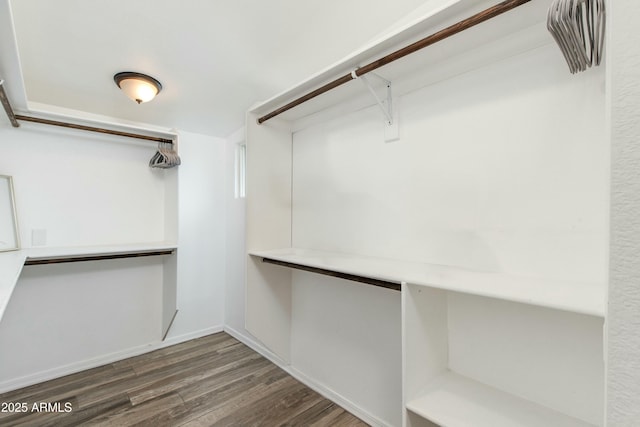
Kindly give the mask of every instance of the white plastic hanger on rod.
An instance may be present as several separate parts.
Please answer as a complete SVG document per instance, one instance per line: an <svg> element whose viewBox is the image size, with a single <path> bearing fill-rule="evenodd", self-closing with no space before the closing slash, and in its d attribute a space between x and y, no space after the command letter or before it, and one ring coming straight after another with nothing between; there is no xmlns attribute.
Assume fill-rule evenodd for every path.
<svg viewBox="0 0 640 427"><path fill-rule="evenodd" d="M158 150L153 157L149 160L149 166L153 168L163 168L163 169L175 167L181 165L181 160L174 147L176 143L166 142L158 142Z"/></svg>

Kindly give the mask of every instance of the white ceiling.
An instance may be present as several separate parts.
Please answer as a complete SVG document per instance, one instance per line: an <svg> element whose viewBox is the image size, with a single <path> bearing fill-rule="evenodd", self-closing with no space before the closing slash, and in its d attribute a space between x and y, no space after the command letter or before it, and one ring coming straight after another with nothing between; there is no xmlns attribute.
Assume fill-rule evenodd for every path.
<svg viewBox="0 0 640 427"><path fill-rule="evenodd" d="M11 4L19 53L28 100L138 122L224 137L243 126L245 111L253 104L285 90L344 57L381 33L403 17L428 2L424 0L123 0L97 1L75 0L12 0ZM149 74L162 82L164 89L156 99L146 104L138 105L124 96L113 82L113 75L120 71L135 71Z"/></svg>

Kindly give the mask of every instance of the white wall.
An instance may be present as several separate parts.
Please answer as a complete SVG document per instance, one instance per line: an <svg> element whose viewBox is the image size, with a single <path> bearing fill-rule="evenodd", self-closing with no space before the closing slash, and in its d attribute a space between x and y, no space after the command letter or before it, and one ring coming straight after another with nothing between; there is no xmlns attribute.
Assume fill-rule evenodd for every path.
<svg viewBox="0 0 640 427"><path fill-rule="evenodd" d="M48 246L88 245L162 241L176 235L175 227L164 227L176 217L164 204L178 203L173 210L179 210L178 288L177 293L179 312L166 343L176 342L221 330L224 318L225 249L224 140L185 132L180 133L179 148L183 163L177 170L152 170L147 165L156 148L154 144L29 124L15 130L5 125L0 129L0 173L14 175L19 222L25 247L29 246L31 229L46 229ZM149 350L160 344L160 313L162 306L163 256L116 261L64 264L56 266L25 267L0 327L0 389L10 389Z"/></svg>
<svg viewBox="0 0 640 427"><path fill-rule="evenodd" d="M162 283L162 260L154 257L135 260L118 260L25 267L0 325L0 390L7 390L104 363L128 350L138 351L147 344L157 342L161 333Z"/></svg>
<svg viewBox="0 0 640 427"><path fill-rule="evenodd" d="M604 72L602 68L571 76L553 44L404 95L399 102L400 141L383 143L383 117L377 106L302 130L294 135L293 246L459 266L484 271L508 272L519 275L604 282L606 275L607 172L604 115Z"/></svg>
<svg viewBox="0 0 640 427"><path fill-rule="evenodd" d="M179 173L178 287L177 296L178 314L169 335L169 339L221 329L224 322L224 308L226 273L226 241L225 176L226 172L225 155L225 141L218 138L181 131L179 135L179 148L182 164L178 169Z"/></svg>
<svg viewBox="0 0 640 427"><path fill-rule="evenodd" d="M23 247L31 247L31 230L44 229L47 235L46 246L76 246L106 244L154 242L164 241L165 197L165 171L145 167L155 150L154 144L127 140L122 138L61 129L27 123L17 129L1 128L0 143L4 154L0 158L0 172L13 177Z"/></svg>
<svg viewBox="0 0 640 427"><path fill-rule="evenodd" d="M611 226L609 299L607 321L607 426L636 426L640 417L640 256L640 152L640 123L638 109L640 102L640 34L637 30L637 23L640 18L640 3L612 1L607 3L609 18L608 26L609 34L607 58L611 130Z"/></svg>
<svg viewBox="0 0 640 427"><path fill-rule="evenodd" d="M350 402L350 408L357 408L379 425L401 425L402 388L401 329L401 297L400 292L349 281L293 270L292 301L291 362L292 368L311 383L321 387L338 402Z"/></svg>

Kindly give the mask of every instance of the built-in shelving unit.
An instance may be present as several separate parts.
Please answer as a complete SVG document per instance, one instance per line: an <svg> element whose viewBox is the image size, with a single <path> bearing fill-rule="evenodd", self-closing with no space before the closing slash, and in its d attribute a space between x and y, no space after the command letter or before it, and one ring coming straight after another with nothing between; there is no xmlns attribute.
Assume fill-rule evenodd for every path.
<svg viewBox="0 0 640 427"><path fill-rule="evenodd" d="M158 242L154 243L127 244L117 245L100 245L76 247L39 247L23 249L0 254L0 270L2 274L0 278L0 322L17 283L21 272L24 266L31 266L57 264L75 262L98 261L155 256L167 256L163 262L164 268L162 329L162 340L166 337L169 329L177 313L176 304L176 269L177 261L174 255L177 249L177 244L166 242Z"/></svg>
<svg viewBox="0 0 640 427"><path fill-rule="evenodd" d="M477 127L480 133L449 139L451 127L466 127L450 100L439 109L416 106L421 98L425 104L438 103L458 87L442 83L458 75L468 96L459 115L470 120L464 109L478 112L482 99L472 98L485 79L501 89L494 76L505 71L536 81L524 94L515 89L484 98L495 102L486 109L505 117L512 98L522 97L529 113L544 115L564 95L573 103L600 103L603 72L574 82L547 64L554 59L545 25L546 12L551 0L535 0L488 22L378 70L383 79L392 80L394 95L414 103L408 117L414 138L387 145L367 159L366 147L376 144L369 115L359 113L374 104L360 83L345 84L260 125L255 120L347 72L497 3L489 1L442 1L429 14L407 23L291 89L252 108L247 115L247 329L286 364L291 361L293 287L299 278L291 273L292 268L370 284L380 281L395 289L400 285L402 304L402 426L601 426L604 410L604 372L602 328L606 314L606 281L601 274L584 274L576 265L598 261L591 251L589 260L581 260L581 244L604 243L596 220L585 226L580 213L572 212L549 182L549 194L528 187L544 208L537 213L559 221L546 228L528 218L537 212L520 210L522 204L538 209L533 200L521 200L518 186L499 194L492 186L505 180L523 178L525 187L540 177L536 170L514 171L493 159L502 155L553 157L547 146L563 146L562 161L575 161L568 135L573 134L569 124L553 122L559 132L552 145L543 131L525 142L521 137L532 130L512 127L492 158L474 150L492 138L493 116ZM570 273L553 269L552 256L531 252L528 239L538 239L537 233L546 233L576 251ZM437 249L481 243L477 252L461 250L461 263L439 263ZM446 215L468 218L458 210L475 208L458 201L463 193L478 203L478 221L448 222ZM576 122L605 120L587 108L576 108ZM591 187L577 180L564 182L570 192L589 194ZM384 257L369 256L386 250L387 241L393 241L401 255L388 250ZM515 254L495 251L504 241L513 242ZM486 269L473 267L478 254L491 261ZM552 237L537 249L557 253ZM433 229L432 237L451 236L451 241L423 242ZM351 158L367 164L367 168L345 167ZM445 167L429 161L428 155L445 157ZM438 188L439 180L452 183L451 194ZM413 237L406 222L423 226ZM361 241L349 242L344 236L353 231ZM403 232L400 245L388 230ZM415 93L432 85L437 89L427 95ZM346 122L349 114L361 121L351 127ZM308 145L295 149L294 135ZM496 202L499 207L484 205L483 197ZM308 149L310 144L325 144L325 149ZM453 116L442 125L436 116ZM597 152L595 142L589 139L591 154ZM429 166L439 172L421 175ZM528 115L524 128L537 120ZM598 197L585 203L597 208ZM377 181L372 169L387 178ZM372 181L354 178L360 172ZM560 161L552 167L567 171ZM465 164L464 156L479 158ZM421 145L438 147L424 152ZM468 169L458 168L455 162L463 162ZM439 133L434 130L438 124L446 128ZM315 225L318 231L300 230ZM379 143L383 141L381 118ZM386 240L374 239L379 232Z"/></svg>
<svg viewBox="0 0 640 427"><path fill-rule="evenodd" d="M455 426L590 426L599 425L603 408L602 317L524 305L492 298L473 296L420 285L403 284L403 338L405 425L411 427L438 425Z"/></svg>
<svg viewBox="0 0 640 427"><path fill-rule="evenodd" d="M165 339L177 314L176 302L177 298L177 258L175 254L177 247L176 243L164 242L114 245L101 245L78 247L51 247L33 248L26 250L25 266L57 264L75 262L98 261L155 256L164 256L163 265L162 331L161 340Z"/></svg>

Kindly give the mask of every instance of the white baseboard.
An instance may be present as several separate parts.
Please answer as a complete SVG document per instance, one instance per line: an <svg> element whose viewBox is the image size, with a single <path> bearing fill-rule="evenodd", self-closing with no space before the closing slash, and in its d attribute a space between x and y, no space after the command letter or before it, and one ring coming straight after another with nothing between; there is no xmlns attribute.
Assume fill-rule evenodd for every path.
<svg viewBox="0 0 640 427"><path fill-rule="evenodd" d="M224 331L224 326L220 325L188 333L173 337L169 333L169 335L163 342L159 343L161 346L157 348L162 348L185 342L190 340L217 333Z"/></svg>
<svg viewBox="0 0 640 427"><path fill-rule="evenodd" d="M299 381L320 394L348 411L369 425L376 427L393 427L392 425L371 414L340 394L322 384L298 370L294 367L290 367L290 374Z"/></svg>
<svg viewBox="0 0 640 427"><path fill-rule="evenodd" d="M392 427L391 425L358 406L340 394L329 388L290 365L285 363L282 359L267 349L253 337L248 334L239 331L228 326L224 326L224 331L240 341L272 362L289 374L297 380L326 398L337 404L371 426L378 427Z"/></svg>
<svg viewBox="0 0 640 427"><path fill-rule="evenodd" d="M0 382L0 393L3 393L58 378L75 373L132 357L201 337L223 331L223 326L216 326L174 337L171 337L163 341L151 343L77 362L6 381Z"/></svg>
<svg viewBox="0 0 640 427"><path fill-rule="evenodd" d="M229 326L225 326L224 331L263 356L275 364L289 373L288 364L281 358L269 350L253 337L246 333L241 332Z"/></svg>

